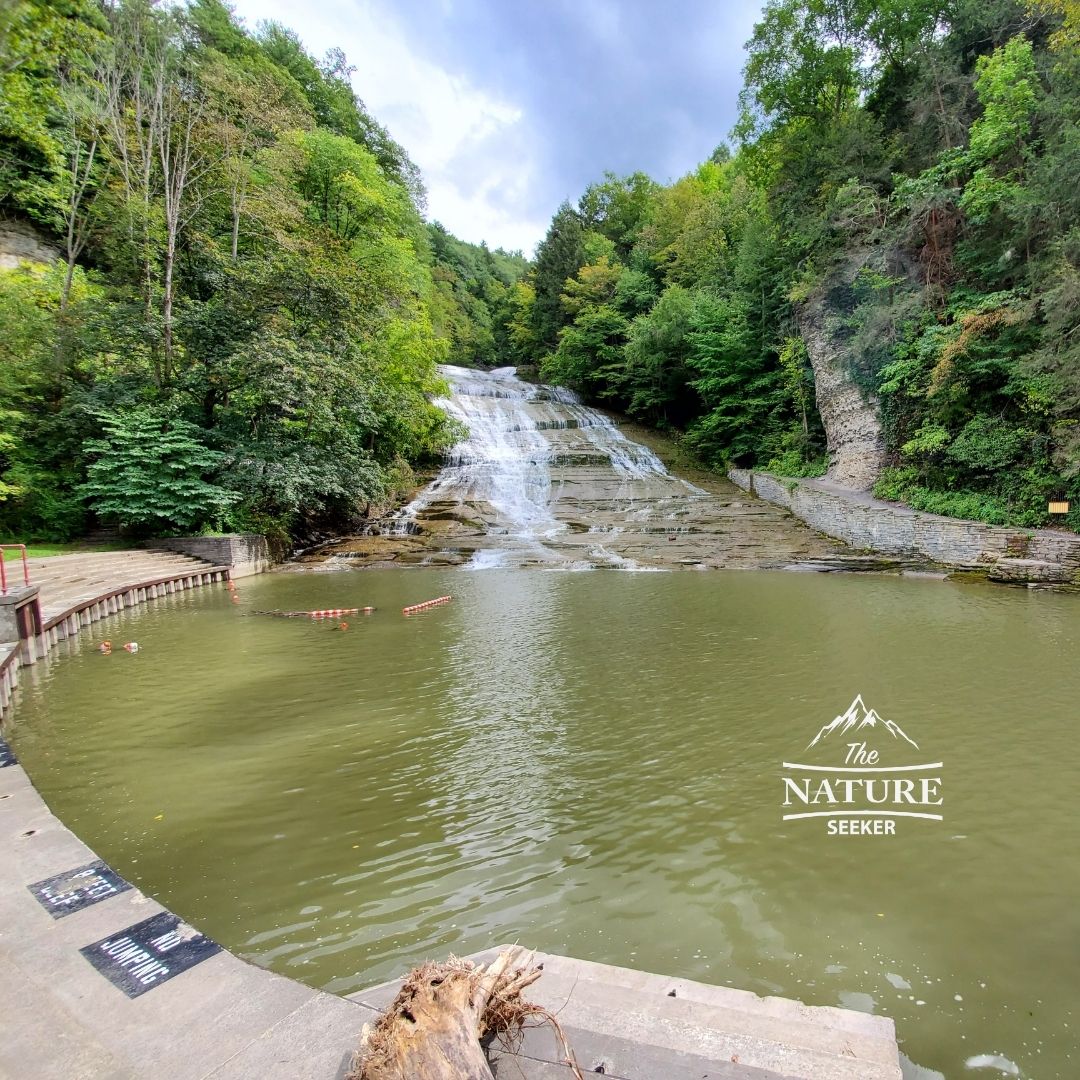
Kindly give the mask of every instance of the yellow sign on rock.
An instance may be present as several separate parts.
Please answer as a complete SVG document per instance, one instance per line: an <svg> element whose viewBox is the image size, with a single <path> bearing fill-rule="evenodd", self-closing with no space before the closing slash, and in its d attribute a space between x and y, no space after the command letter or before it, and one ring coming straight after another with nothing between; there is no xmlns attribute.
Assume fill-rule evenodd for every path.
<svg viewBox="0 0 1080 1080"><path fill-rule="evenodd" d="M1048 513L1053 514L1067 514L1069 511L1069 501L1050 501L1048 505Z"/></svg>

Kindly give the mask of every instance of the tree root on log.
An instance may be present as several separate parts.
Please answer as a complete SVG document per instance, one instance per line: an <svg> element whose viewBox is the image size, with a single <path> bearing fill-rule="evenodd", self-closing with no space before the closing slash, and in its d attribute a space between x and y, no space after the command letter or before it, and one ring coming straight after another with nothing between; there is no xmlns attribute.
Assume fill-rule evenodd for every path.
<svg viewBox="0 0 1080 1080"><path fill-rule="evenodd" d="M490 965L478 965L451 956L446 962L425 964L410 973L394 1001L374 1025L365 1025L359 1049L346 1080L494 1080L485 1049L496 1040L500 1047L511 1052L521 1041L525 1028L550 1023L561 1045L567 1061L578 1080L584 1080L555 1016L547 1010L524 999L521 991L541 977L542 967L533 965L533 954L515 946L501 953Z"/></svg>

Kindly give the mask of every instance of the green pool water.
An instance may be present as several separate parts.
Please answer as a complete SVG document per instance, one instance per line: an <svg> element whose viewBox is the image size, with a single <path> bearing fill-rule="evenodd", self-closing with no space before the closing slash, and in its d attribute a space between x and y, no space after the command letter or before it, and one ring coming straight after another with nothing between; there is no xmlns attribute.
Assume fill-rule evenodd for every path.
<svg viewBox="0 0 1080 1080"><path fill-rule="evenodd" d="M53 810L119 872L246 959L340 994L395 975L416 960L517 940L548 951L894 1016L908 1076L1070 1078L1080 1075L1074 1050L1080 942L1077 705L1080 695L1080 599L1056 594L859 575L415 570L276 574L240 583L237 605L218 587L177 596L97 626L28 674L8 737ZM895 836L829 836L824 820L783 821L782 763L805 761L809 740L858 696L917 743L923 761L941 762L943 821L898 819ZM323 623L253 614L258 610L365 606L377 609L340 632ZM449 592L453 602L406 619L400 607ZM140 642L138 654L93 652L103 637ZM890 754L900 742L879 727L868 733Z"/></svg>

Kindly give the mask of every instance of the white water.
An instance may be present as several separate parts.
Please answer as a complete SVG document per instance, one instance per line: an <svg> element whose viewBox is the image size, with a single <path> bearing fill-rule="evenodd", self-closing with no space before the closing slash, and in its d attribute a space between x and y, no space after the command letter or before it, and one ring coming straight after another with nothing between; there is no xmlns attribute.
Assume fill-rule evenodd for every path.
<svg viewBox="0 0 1080 1080"><path fill-rule="evenodd" d="M446 463L434 481L379 531L391 535L419 534L413 562L466 566L472 570L531 565L554 569L653 569L700 565L734 565L749 548L733 523L728 500L671 475L652 450L627 438L612 418L584 404L568 389L522 382L512 367L485 372L446 365L439 370L450 385L450 395L435 402L468 430L468 435L448 452Z"/></svg>
<svg viewBox="0 0 1080 1080"><path fill-rule="evenodd" d="M617 476L631 481L670 476L652 450L628 440L609 417L581 403L573 392L565 388L524 383L510 367L486 372L446 365L439 370L451 385L451 396L435 402L468 429L468 436L449 451L446 464L435 481L399 514L389 531L398 534L414 531L418 518L437 501L489 506L497 515L488 527L489 534L500 534L514 540L537 543L556 536L567 528L553 513L552 464L558 453L548 432L581 430L585 442L575 452L592 451L605 458ZM501 565L503 559L487 554L471 561L474 568Z"/></svg>

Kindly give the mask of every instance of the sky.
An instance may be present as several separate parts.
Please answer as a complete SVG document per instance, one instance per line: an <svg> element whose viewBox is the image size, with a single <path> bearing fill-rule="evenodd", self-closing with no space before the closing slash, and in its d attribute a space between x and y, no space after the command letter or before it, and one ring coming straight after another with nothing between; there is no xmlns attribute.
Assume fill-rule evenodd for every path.
<svg viewBox="0 0 1080 1080"><path fill-rule="evenodd" d="M735 120L746 42L761 6L712 0L308 0L232 0L237 15L253 30L260 20L276 20L296 31L310 52L321 57L329 47L341 47L355 69L352 80L358 95L421 169L428 192L428 216L464 240L531 254L562 200L576 202L587 185L610 171L623 175L640 169L662 183L677 179L709 156L728 137Z"/></svg>

